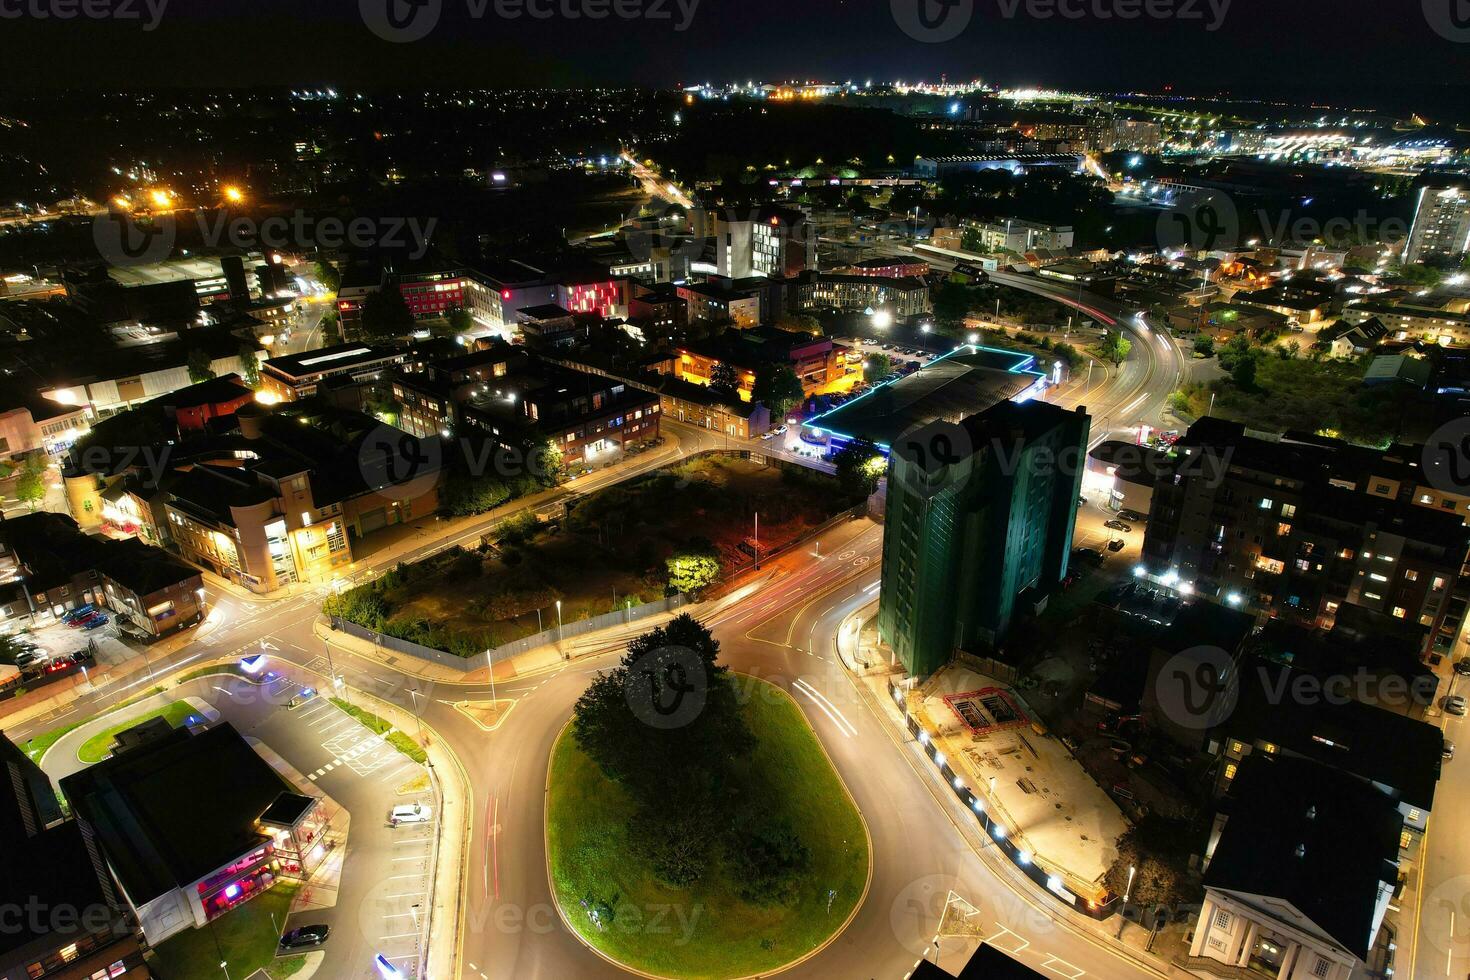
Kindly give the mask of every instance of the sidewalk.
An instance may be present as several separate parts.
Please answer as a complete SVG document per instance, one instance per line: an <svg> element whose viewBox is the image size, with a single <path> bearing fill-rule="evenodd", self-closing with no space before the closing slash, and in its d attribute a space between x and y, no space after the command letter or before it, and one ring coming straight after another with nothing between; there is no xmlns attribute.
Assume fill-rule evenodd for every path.
<svg viewBox="0 0 1470 980"><path fill-rule="evenodd" d="M245 736L247 743L301 794L316 799L322 812L326 814L327 829L322 833L323 840L330 841L330 850L308 877L292 902L291 913L309 909L332 907L336 905L350 831L351 814L268 745L254 736Z"/></svg>
<svg viewBox="0 0 1470 980"><path fill-rule="evenodd" d="M901 751L909 752L915 743L885 687L889 674L901 673L902 668L889 666L886 657L873 648L860 653L859 644L864 641L875 646L875 631L863 631L860 626L876 611L876 600L851 615L837 631L836 644L843 666L850 672L863 699L879 718ZM1081 916L1049 895L1040 901L1067 925L1102 946L1125 955L1141 968L1162 977L1170 975L1172 954L1178 950L1193 922L1168 926L1158 936L1151 951L1147 949L1152 933L1129 920L1120 939L1116 938L1120 924L1117 916L1101 921ZM909 760L929 785L937 804L947 809L957 830L963 835L980 861L1022 893L1030 895L1042 890L1007 858L997 858L987 833L943 783L938 770L925 758ZM857 621L856 630L847 624Z"/></svg>
<svg viewBox="0 0 1470 980"><path fill-rule="evenodd" d="M445 548L465 538L476 537L511 516L552 503L562 497L589 492L677 461L682 456L682 441L677 433L661 428L660 433L665 439L665 446L635 457L627 457L608 468L578 477L526 497L517 498L481 514L452 518L431 515L375 532L369 539L354 541L354 561L344 569L341 580L356 585L359 577L370 578L372 573L403 561L414 561ZM313 594L324 594L330 582L297 582L264 595L256 593L208 570L201 570L205 581L214 589L246 602L270 603Z"/></svg>

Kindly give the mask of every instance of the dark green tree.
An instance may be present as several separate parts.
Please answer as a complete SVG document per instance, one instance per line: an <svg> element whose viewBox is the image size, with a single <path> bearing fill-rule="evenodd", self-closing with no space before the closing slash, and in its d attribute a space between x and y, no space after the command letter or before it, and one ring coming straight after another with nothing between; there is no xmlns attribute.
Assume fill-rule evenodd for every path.
<svg viewBox="0 0 1470 980"><path fill-rule="evenodd" d="M238 350L238 357L242 366L242 380L245 385L253 389L260 388L260 379L258 353L254 345L249 343L242 343Z"/></svg>
<svg viewBox="0 0 1470 980"><path fill-rule="evenodd" d="M16 498L26 504L31 511L45 498L46 490L45 476L48 465L42 455L34 455L27 458L22 465L16 485Z"/></svg>
<svg viewBox="0 0 1470 980"><path fill-rule="evenodd" d="M864 440L853 440L835 455L833 460L840 485L848 495L860 499L871 496L887 469L887 459L874 443Z"/></svg>
<svg viewBox="0 0 1470 980"><path fill-rule="evenodd" d="M707 627L685 613L666 624L632 640L618 667L595 678L575 705L571 732L577 743L609 779L620 784L638 808L632 830L639 851L649 860L656 874L671 884L685 886L699 879L716 855L733 806L737 764L753 750L756 741L744 722L727 669L718 663L719 645Z"/></svg>
<svg viewBox="0 0 1470 980"><path fill-rule="evenodd" d="M22 655L35 653L38 649L36 645L20 636L9 634L0 634L0 664L15 666L17 661Z"/></svg>
<svg viewBox="0 0 1470 980"><path fill-rule="evenodd" d="M892 360L887 354L879 353L873 353L866 357L863 364L864 380L869 384L874 384L889 374L892 369Z"/></svg>
<svg viewBox="0 0 1470 980"><path fill-rule="evenodd" d="M767 820L757 813L749 813L740 822L740 826L754 829L733 833L728 858L733 877L738 883L738 892L742 899L752 904L766 906L789 906L798 899L801 881L811 866L811 853L788 823Z"/></svg>
<svg viewBox="0 0 1470 980"><path fill-rule="evenodd" d="M1121 364L1128 356L1132 348L1132 342L1118 330L1109 331L1099 347L1099 351L1103 357L1111 362L1115 367Z"/></svg>
<svg viewBox="0 0 1470 980"><path fill-rule="evenodd" d="M1256 357L1253 353L1241 357L1237 359L1231 371L1231 377L1237 387L1247 391L1255 389L1258 362Z"/></svg>
<svg viewBox="0 0 1470 980"><path fill-rule="evenodd" d="M802 384L793 367L788 363L775 364L763 364L756 370L751 399L765 405L769 410L773 420L782 420L791 408L801 403L805 394Z"/></svg>
<svg viewBox="0 0 1470 980"><path fill-rule="evenodd" d="M208 353L201 349L196 348L189 351L187 357L187 369L191 383L198 383L212 379L217 376L212 368L212 362Z"/></svg>
<svg viewBox="0 0 1470 980"><path fill-rule="evenodd" d="M739 383L737 371L734 366L724 362L719 362L712 368L709 380L709 387L723 398L728 400L738 398Z"/></svg>
<svg viewBox="0 0 1470 980"><path fill-rule="evenodd" d="M379 339L390 339L407 335L414 330L416 321L397 286L391 284L367 296L361 308L361 329L366 337Z"/></svg>
<svg viewBox="0 0 1470 980"><path fill-rule="evenodd" d="M326 261L318 260L315 264L315 273L318 280L325 288L334 293L340 288L341 280L340 274L334 266Z"/></svg>
<svg viewBox="0 0 1470 980"><path fill-rule="evenodd" d="M456 334L462 334L472 329L474 325L474 320L470 311L461 306L454 306L445 311L445 317L452 331Z"/></svg>

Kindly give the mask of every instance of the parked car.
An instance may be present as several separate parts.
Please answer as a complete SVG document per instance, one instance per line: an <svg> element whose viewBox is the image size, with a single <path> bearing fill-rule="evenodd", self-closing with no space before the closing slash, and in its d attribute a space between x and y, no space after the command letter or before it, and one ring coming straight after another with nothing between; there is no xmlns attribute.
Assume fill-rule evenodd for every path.
<svg viewBox="0 0 1470 980"><path fill-rule="evenodd" d="M1444 739L1442 749L1442 757L1444 761L1449 761L1453 759L1455 752L1455 743L1448 739Z"/></svg>
<svg viewBox="0 0 1470 980"><path fill-rule="evenodd" d="M1106 546L1108 550L1115 553L1122 550L1125 546L1125 542L1121 539L1111 539Z"/></svg>
<svg viewBox="0 0 1470 980"><path fill-rule="evenodd" d="M330 933L330 926L325 924L304 926L292 929L283 934L279 940L278 951L279 955L317 948L325 944Z"/></svg>
<svg viewBox="0 0 1470 980"><path fill-rule="evenodd" d="M1458 716L1464 716L1467 712L1466 699L1460 695L1452 695L1446 697L1441 700L1441 706L1447 713Z"/></svg>
<svg viewBox="0 0 1470 980"><path fill-rule="evenodd" d="M63 621L69 623L92 614L96 608L94 604L86 604L69 611L62 617Z"/></svg>
<svg viewBox="0 0 1470 980"><path fill-rule="evenodd" d="M427 823L430 819L431 809L418 803L393 806L388 823L392 826L398 826L402 824L408 824Z"/></svg>
<svg viewBox="0 0 1470 980"><path fill-rule="evenodd" d="M103 614L95 610L86 616L74 620L68 623L69 628L83 628L98 619L103 618Z"/></svg>
<svg viewBox="0 0 1470 980"><path fill-rule="evenodd" d="M1470 657L1464 657L1454 662L1453 667L1454 672L1461 675L1470 675Z"/></svg>
<svg viewBox="0 0 1470 980"><path fill-rule="evenodd" d="M1130 525L1118 520L1109 520L1104 523L1104 527L1114 530L1126 533L1131 532L1132 528Z"/></svg>
<svg viewBox="0 0 1470 980"><path fill-rule="evenodd" d="M1100 566L1105 559L1105 555L1101 552L1095 549L1085 548L1079 548L1074 550L1073 555L1079 560L1088 562L1096 566Z"/></svg>
<svg viewBox="0 0 1470 980"><path fill-rule="evenodd" d="M83 632L89 632L98 629L107 625L109 621L108 617L104 615L100 615L87 621L82 627Z"/></svg>
<svg viewBox="0 0 1470 980"><path fill-rule="evenodd" d="M1127 509L1123 509L1118 512L1117 516L1119 520L1136 523L1144 521L1144 517L1137 512Z"/></svg>

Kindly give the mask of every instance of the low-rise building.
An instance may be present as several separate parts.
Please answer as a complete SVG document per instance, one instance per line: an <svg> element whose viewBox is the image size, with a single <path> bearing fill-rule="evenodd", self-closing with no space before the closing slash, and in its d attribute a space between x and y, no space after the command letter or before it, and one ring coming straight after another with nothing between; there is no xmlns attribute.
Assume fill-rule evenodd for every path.
<svg viewBox="0 0 1470 980"><path fill-rule="evenodd" d="M116 540L85 534L70 517L41 511L0 522L0 554L12 559L11 579L23 585L19 599L0 608L7 618L24 618L32 622L50 622L81 606L91 605L128 616L132 623L156 639L198 623L205 612L202 578L197 570L159 549L135 540Z"/></svg>
<svg viewBox="0 0 1470 980"><path fill-rule="evenodd" d="M87 845L101 855L144 936L154 945L185 929L202 926L268 890L283 878L306 879L324 856L318 844L327 825L316 799L302 795L270 766L232 726L224 722L197 734L183 728L153 737L62 779L60 788L76 817Z"/></svg>
<svg viewBox="0 0 1470 980"><path fill-rule="evenodd" d="M0 932L0 980L147 980L151 975L110 872L84 836L80 822L63 817L53 785L36 764L4 735L0 735L0 833L7 844L0 852L0 875L6 883L8 907L5 926Z"/></svg>
<svg viewBox="0 0 1470 980"><path fill-rule="evenodd" d="M1342 310L1342 321L1352 326L1358 326L1376 318L1387 330L1387 335L1393 340L1420 340L1439 345L1470 345L1470 314L1442 309L1433 309L1405 303L1396 305L1375 302L1349 304Z"/></svg>
<svg viewBox="0 0 1470 980"><path fill-rule="evenodd" d="M929 287L922 278L889 278L868 274L809 273L800 278L797 287L797 305L800 310L831 309L850 311L884 311L899 319L921 316L933 312Z"/></svg>
<svg viewBox="0 0 1470 980"><path fill-rule="evenodd" d="M280 401L293 401L315 394L324 381L335 378L347 378L357 381L379 378L386 371L403 362L406 354L398 349L365 344L349 343L269 359L262 364L260 374L262 392Z"/></svg>
<svg viewBox="0 0 1470 980"><path fill-rule="evenodd" d="M1285 980L1345 980L1354 975L1382 974L1392 959L1382 926L1400 881L1399 857L1403 820L1393 802L1373 786L1307 760L1255 756L1244 764L1216 819L1209 843L1204 881L1206 895L1183 966L1200 975L1236 979L1242 971Z"/></svg>
<svg viewBox="0 0 1470 980"><path fill-rule="evenodd" d="M677 347L673 359L655 365L655 369L695 384L709 385L719 365L727 365L734 370L736 388L742 400L750 400L757 372L764 365L788 365L794 370L808 396L847 379L849 374L845 348L828 338L764 327L740 331L732 330L706 340L689 342Z"/></svg>
<svg viewBox="0 0 1470 980"><path fill-rule="evenodd" d="M772 423L770 412L764 405L739 398L727 398L705 385L696 384L670 376L664 378L659 388L662 415L666 418L722 433L740 439L756 438L770 430Z"/></svg>

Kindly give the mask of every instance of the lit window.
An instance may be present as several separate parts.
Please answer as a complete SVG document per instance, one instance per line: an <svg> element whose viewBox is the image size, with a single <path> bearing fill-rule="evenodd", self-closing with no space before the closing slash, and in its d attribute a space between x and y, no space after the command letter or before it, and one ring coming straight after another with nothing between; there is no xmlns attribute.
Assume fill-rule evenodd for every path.
<svg viewBox="0 0 1470 980"><path fill-rule="evenodd" d="M1225 766L1224 777L1227 782L1231 781L1235 778L1238 768L1236 764L1230 763Z"/></svg>
<svg viewBox="0 0 1470 980"><path fill-rule="evenodd" d="M1439 591L1444 589L1446 580L1442 577L1436 576L1432 581L1431 589L1435 591Z"/></svg>
<svg viewBox="0 0 1470 980"><path fill-rule="evenodd" d="M1387 582L1389 578L1379 573L1370 573L1369 578L1378 582Z"/></svg>
<svg viewBox="0 0 1470 980"><path fill-rule="evenodd" d="M1260 509L1270 509L1274 506L1274 502L1268 498L1262 498L1259 504Z"/></svg>
<svg viewBox="0 0 1470 980"><path fill-rule="evenodd" d="M1395 606L1392 610L1392 615L1401 619L1406 618L1407 610L1403 607Z"/></svg>
<svg viewBox="0 0 1470 980"><path fill-rule="evenodd" d="M1405 580L1411 582L1417 581L1418 577L1419 577L1417 571L1410 569L1405 569L1403 573Z"/></svg>

